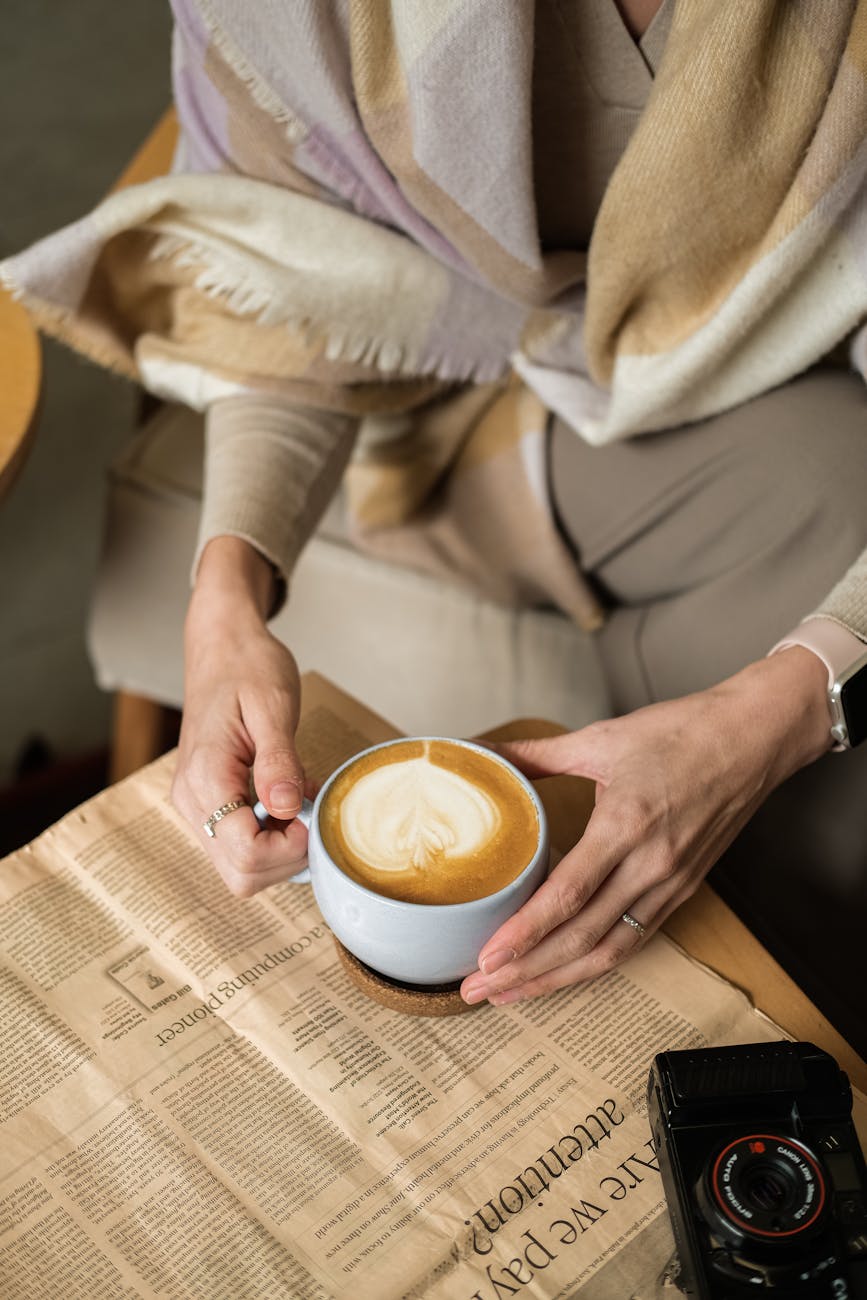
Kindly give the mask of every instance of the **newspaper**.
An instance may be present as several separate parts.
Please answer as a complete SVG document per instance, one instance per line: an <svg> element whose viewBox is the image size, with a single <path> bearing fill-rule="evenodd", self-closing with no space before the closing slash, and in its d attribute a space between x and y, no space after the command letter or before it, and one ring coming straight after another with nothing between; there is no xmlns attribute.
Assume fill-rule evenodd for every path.
<svg viewBox="0 0 867 1300"><path fill-rule="evenodd" d="M781 1037L738 993L659 936L626 966L594 983L530 1002L438 1020L405 1017L370 1002L347 978L308 886L287 883L245 902L230 896L169 799L173 754L79 808L0 866L0 1291L4 1298L256 1297L465 1300L581 1296L594 1300L657 1296L673 1247L643 1096L649 1062L657 1050ZM315 675L307 680L299 746L309 772L319 779L355 750L396 733Z"/></svg>

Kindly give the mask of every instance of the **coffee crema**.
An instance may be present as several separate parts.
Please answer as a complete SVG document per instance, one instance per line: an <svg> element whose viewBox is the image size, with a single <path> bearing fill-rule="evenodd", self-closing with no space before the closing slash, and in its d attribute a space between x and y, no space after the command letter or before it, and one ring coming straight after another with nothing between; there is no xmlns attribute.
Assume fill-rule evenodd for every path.
<svg viewBox="0 0 867 1300"><path fill-rule="evenodd" d="M446 740L398 742L360 757L336 778L319 813L319 826L325 848L338 867L358 883L384 896L415 903L446 904L466 902L498 892L528 866L538 847L540 827L536 807L519 780L502 763L475 750Z"/></svg>

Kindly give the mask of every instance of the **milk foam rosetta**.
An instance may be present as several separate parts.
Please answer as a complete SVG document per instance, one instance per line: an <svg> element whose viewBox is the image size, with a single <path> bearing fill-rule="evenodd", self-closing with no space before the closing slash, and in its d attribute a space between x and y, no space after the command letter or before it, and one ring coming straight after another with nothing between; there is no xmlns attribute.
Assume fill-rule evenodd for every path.
<svg viewBox="0 0 867 1300"><path fill-rule="evenodd" d="M535 853L539 831L536 808L517 778L497 760L455 743L446 741L407 741L369 753L343 772L329 792L319 819L326 850L342 870L367 887L391 897L426 903L465 902L498 891L526 867Z"/></svg>
<svg viewBox="0 0 867 1300"><path fill-rule="evenodd" d="M500 823L500 811L491 796L461 775L435 765L425 756L384 765L360 776L342 800L340 812L341 829L346 846L356 856L377 870L391 872L422 871L445 865L451 860L460 860L483 849L494 838Z"/></svg>

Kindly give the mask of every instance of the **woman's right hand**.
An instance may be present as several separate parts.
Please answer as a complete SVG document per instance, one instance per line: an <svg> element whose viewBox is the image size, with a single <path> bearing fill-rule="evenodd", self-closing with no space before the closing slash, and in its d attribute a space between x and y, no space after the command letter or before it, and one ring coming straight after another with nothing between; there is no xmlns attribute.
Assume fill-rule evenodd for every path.
<svg viewBox="0 0 867 1300"><path fill-rule="evenodd" d="M267 630L266 615L271 599L272 570L266 561L244 540L227 536L210 540L201 558L185 625L185 696L177 768L172 787L172 801L193 827L231 893L243 898L292 876L306 865L307 831L297 817L305 791L304 773L294 745L300 702L299 674L292 654ZM229 801L242 800L249 805L250 770L257 795L279 824L262 830L248 805L231 813L216 825L214 838L207 837L203 824L213 811Z"/></svg>

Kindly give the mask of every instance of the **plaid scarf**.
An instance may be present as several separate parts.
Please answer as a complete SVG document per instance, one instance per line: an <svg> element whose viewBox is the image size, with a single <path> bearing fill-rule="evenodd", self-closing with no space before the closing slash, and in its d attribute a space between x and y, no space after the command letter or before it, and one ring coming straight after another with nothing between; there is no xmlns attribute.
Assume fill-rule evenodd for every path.
<svg viewBox="0 0 867 1300"><path fill-rule="evenodd" d="M201 408L223 395L256 388L313 407L394 420L470 384L503 387L515 371L544 410L554 410L593 444L680 424L729 408L797 374L848 338L856 365L867 367L867 0L677 0L666 51L645 110L605 193L588 251L544 251L539 241L533 187L531 100L534 5L524 0L406 5L402 0L294 0L290 3L176 0L175 92L185 132L173 174L113 195L86 217L0 265L0 275L45 329L159 393ZM418 481L400 487L417 504ZM382 484L371 491L382 515Z"/></svg>

